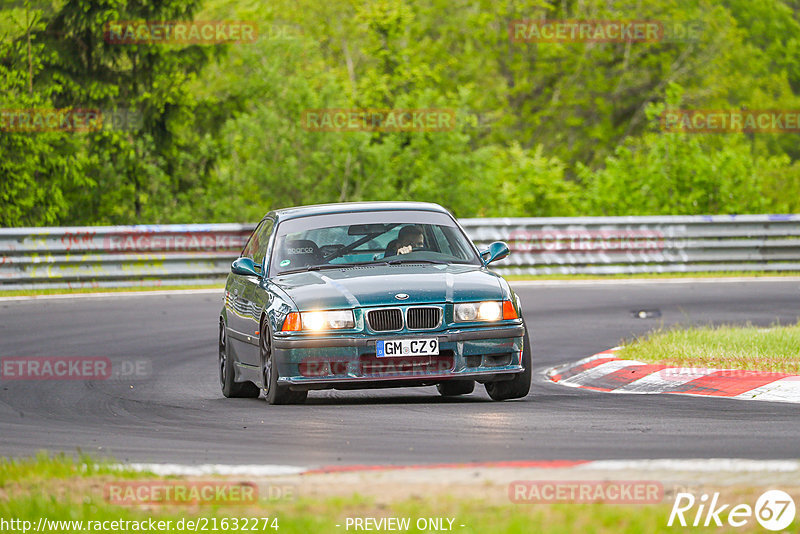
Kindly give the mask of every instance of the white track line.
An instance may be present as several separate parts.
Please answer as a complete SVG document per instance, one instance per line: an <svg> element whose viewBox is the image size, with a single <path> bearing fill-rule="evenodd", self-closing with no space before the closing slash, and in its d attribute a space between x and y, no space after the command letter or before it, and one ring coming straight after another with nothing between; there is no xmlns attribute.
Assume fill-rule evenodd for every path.
<svg viewBox="0 0 800 534"><path fill-rule="evenodd" d="M151 472L161 476L172 475L197 476L212 475L234 475L271 476L294 475L303 473L310 468L286 465L235 465L213 464L188 465L178 464L133 463L131 464L119 464L119 468L140 471Z"/></svg>
<svg viewBox="0 0 800 534"><path fill-rule="evenodd" d="M763 460L728 458L714 458L710 459L651 459L629 460L596 460L568 467L541 467L537 469L616 471L651 471L721 473L784 472L782 473L800 472L800 460ZM283 465L240 465L206 464L196 465L132 463L134 464L118 464L117 468L148 472L161 476L175 475L188 476L227 475L232 476L288 476L302 474L311 469L306 467ZM462 470L467 468L454 465L450 470ZM502 467L484 466L485 469L505 469ZM431 466L432 469L442 470L440 466ZM384 472L378 468L377 473ZM475 469L474 465L467 469Z"/></svg>
<svg viewBox="0 0 800 534"><path fill-rule="evenodd" d="M635 460L600 460L578 465L572 468L582 470L591 469L615 471L620 470L634 470L639 471L654 470L703 472L793 472L800 471L800 460L770 460L730 459L720 458L718 459L657 459Z"/></svg>

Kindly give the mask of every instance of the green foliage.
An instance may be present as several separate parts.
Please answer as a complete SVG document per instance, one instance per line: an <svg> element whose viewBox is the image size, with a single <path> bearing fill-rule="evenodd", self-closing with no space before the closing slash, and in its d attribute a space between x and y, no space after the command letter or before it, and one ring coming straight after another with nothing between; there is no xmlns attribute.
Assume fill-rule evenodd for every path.
<svg viewBox="0 0 800 534"><path fill-rule="evenodd" d="M614 155L606 158L604 167L594 171L583 165L578 165L578 172L584 185L583 202L587 215L612 215L620 213L638 215L716 213L760 213L772 210L777 206L795 209L800 208L797 200L781 203L762 194L774 188L776 175L788 167L788 156L762 156L754 153L754 148L744 135L692 134L649 132L639 137L631 138L616 148ZM658 122L665 105L648 105L646 113L651 122ZM672 85L669 92L672 107L678 107L682 93L680 86Z"/></svg>
<svg viewBox="0 0 800 534"><path fill-rule="evenodd" d="M573 201L580 190L574 183L565 179L565 164L555 157L545 157L542 145L537 146L533 151L524 150L519 144L514 143L509 148L493 147L492 167L489 171L489 176L493 177L493 191L504 203L493 207L493 211L481 215L489 215L499 212L507 216L523 217L542 216L571 216L580 214Z"/></svg>
<svg viewBox="0 0 800 534"><path fill-rule="evenodd" d="M41 72L43 46L35 43L28 45L27 36L44 28L41 13L29 8L17 8L2 12L0 19L0 31L6 38L0 44L0 85L0 107L7 130L0 132L0 226L53 225L63 221L68 208L64 195L65 188L85 186L89 183L82 172L85 159L81 153L78 138L58 131L34 134L13 130L13 111L51 107L49 98L54 89L49 87L33 91L33 77ZM7 37L16 36L16 40Z"/></svg>
<svg viewBox="0 0 800 534"><path fill-rule="evenodd" d="M795 134L682 134L661 132L657 116L665 109L800 109L800 25L795 4L787 0L725 0L631 2L538 0L272 0L170 0L154 4L112 0L8 0L0 12L0 105L2 109L81 108L128 111L136 115L136 127L88 132L0 132L0 222L1 226L251 221L273 207L353 200L404 199L440 202L460 216L534 216L786 212L800 212L800 147ZM670 26L700 28L694 39L669 39L648 43L524 43L509 39L510 21L537 18L659 20ZM128 20L244 20L258 24L258 42L211 45L117 45L102 40L106 22ZM443 108L456 112L456 127L445 132L313 132L301 126L303 111L322 108L381 109Z"/></svg>

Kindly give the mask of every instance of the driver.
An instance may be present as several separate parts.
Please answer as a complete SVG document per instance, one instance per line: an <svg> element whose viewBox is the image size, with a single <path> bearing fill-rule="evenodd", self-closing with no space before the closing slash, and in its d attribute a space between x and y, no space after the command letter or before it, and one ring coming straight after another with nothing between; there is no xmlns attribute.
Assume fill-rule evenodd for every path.
<svg viewBox="0 0 800 534"><path fill-rule="evenodd" d="M421 227L416 225L409 225L402 227L398 234L397 249L397 255L411 253L413 250L422 248L425 246L424 233Z"/></svg>

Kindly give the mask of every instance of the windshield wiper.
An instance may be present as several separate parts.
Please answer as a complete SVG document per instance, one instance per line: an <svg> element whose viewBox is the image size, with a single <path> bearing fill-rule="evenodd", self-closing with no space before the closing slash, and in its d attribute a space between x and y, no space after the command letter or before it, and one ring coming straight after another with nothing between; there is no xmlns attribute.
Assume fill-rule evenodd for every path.
<svg viewBox="0 0 800 534"><path fill-rule="evenodd" d="M341 263L339 264L329 264L311 265L301 268L290 270L280 272L279 275L294 274L294 273L303 272L323 270L353 267L365 264L361 263Z"/></svg>
<svg viewBox="0 0 800 534"><path fill-rule="evenodd" d="M344 268L381 265L393 265L418 263L437 264L448 264L449 262L437 260L431 260L421 259L417 260L407 259L396 259L392 260L375 260L367 262L351 263L328 264L310 265L306 267L290 270L280 272L279 275L295 274L293 273Z"/></svg>
<svg viewBox="0 0 800 534"><path fill-rule="evenodd" d="M449 262L439 260L419 259L395 259L393 260L388 260L386 263L391 265L404 264L422 263L433 264L448 264Z"/></svg>
<svg viewBox="0 0 800 534"><path fill-rule="evenodd" d="M308 267L307 270L310 271L342 268L353 267L361 264L356 263L340 263L338 264L327 264L313 265Z"/></svg>

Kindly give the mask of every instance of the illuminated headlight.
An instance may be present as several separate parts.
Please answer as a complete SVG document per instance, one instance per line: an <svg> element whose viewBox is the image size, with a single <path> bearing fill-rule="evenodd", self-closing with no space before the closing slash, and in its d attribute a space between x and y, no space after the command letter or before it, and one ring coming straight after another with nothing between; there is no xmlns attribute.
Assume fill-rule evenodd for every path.
<svg viewBox="0 0 800 534"><path fill-rule="evenodd" d="M478 303L461 303L455 304L454 313L456 322L485 321L496 321L503 318L503 306L501 302L493 301L487 301Z"/></svg>
<svg viewBox="0 0 800 534"><path fill-rule="evenodd" d="M318 331L330 329L346 329L354 327L354 318L352 310L338 310L334 311L319 311L301 312L302 329L307 330Z"/></svg>

